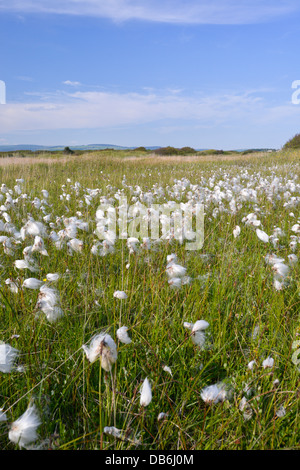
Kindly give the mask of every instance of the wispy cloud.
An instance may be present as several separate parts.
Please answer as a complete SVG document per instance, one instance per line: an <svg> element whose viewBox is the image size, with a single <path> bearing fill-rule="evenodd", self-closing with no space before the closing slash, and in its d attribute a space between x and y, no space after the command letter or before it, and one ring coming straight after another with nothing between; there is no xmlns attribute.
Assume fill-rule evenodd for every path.
<svg viewBox="0 0 300 470"><path fill-rule="evenodd" d="M81 85L81 83L77 81L73 81L67 80L63 82L64 85L73 86L71 87L76 87Z"/></svg>
<svg viewBox="0 0 300 470"><path fill-rule="evenodd" d="M172 126L182 125L205 126L231 126L245 121L245 125L254 126L270 123L280 122L283 115L288 120L294 121L300 117L300 107L287 103L273 107L267 104L263 96L253 92L200 95L187 96L179 92L175 93L171 91L157 93L153 91L148 93L122 93L99 91L63 93L40 95L35 95L32 100L26 103L14 103L1 106L0 119L0 127L3 134L19 131L72 129L110 129L115 126L136 126L149 123L165 126L166 121Z"/></svg>
<svg viewBox="0 0 300 470"><path fill-rule="evenodd" d="M27 76L16 76L15 78L18 80L26 82L32 82L35 80L31 77Z"/></svg>
<svg viewBox="0 0 300 470"><path fill-rule="evenodd" d="M140 20L169 23L202 24L243 24L267 21L299 11L300 7L298 0L176 0L69 0L25 0L21 2L17 0L0 0L0 11L7 11L21 13L43 13L73 15L89 16L107 18L117 22L129 20Z"/></svg>

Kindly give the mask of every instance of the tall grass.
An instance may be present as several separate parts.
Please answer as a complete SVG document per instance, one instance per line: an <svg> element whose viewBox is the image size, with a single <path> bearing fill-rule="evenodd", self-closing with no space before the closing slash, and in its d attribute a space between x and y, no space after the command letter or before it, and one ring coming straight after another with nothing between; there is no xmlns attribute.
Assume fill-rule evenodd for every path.
<svg viewBox="0 0 300 470"><path fill-rule="evenodd" d="M52 222L61 228L56 218L77 216L89 223L89 231L80 231L78 236L83 242L83 252L68 254L66 249L58 250L48 237L44 239L49 257L36 252L34 258L40 269L36 274L14 268L14 260L23 258L23 249L34 241L29 237L15 245L13 256L5 254L1 246L1 308L0 340L21 351L14 369L9 373L0 373L0 405L8 419L0 425L0 445L3 450L19 448L8 439L9 427L27 408L33 399L43 421L38 430L39 440L31 445L35 448L70 450L91 449L210 450L299 449L299 372L292 358L292 346L299 333L299 264L292 266L288 286L280 291L274 290L272 268L265 263L265 255L274 252L286 259L290 251L291 226L299 219L299 205L288 209L283 204L293 196L300 197L298 155L283 153L230 161L191 162L138 158L131 161L119 153L102 152L87 160L81 157L40 163L36 162L0 167L0 181L13 191L17 178L24 178L22 193L28 196L6 209L19 230L30 215L36 220L43 220L44 213L32 203L35 197L42 199L41 189L49 190L49 204L44 211L52 214ZM141 195L162 188L165 192L154 201L160 203L170 200L187 202L193 184L207 189L207 193L195 190L194 195L206 197L219 183L221 190L238 176L242 187L257 188L257 201L245 200L235 214L228 210L229 199L208 203L205 212L205 238L202 250L190 252L175 239L130 254L125 240L117 240L114 252L104 256L94 256L91 251L95 236L95 215L101 196L114 197L118 192L132 199L131 188L141 187ZM21 286L24 278L33 277L43 280L48 273L60 273L60 278L56 283L64 315L56 322L50 324L42 313L37 316L36 304L39 291L19 287L18 293L11 292L4 280L11 277ZM82 348L96 334L105 330L116 340L119 357L109 373L101 368L100 361L89 363ZM258 239L254 229L245 226L241 219L256 209L264 230L270 235L275 227L281 227L284 233L277 248ZM176 252L180 264L186 267L190 282L178 289L171 289L166 274L167 256ZM184 322L195 322L202 319L209 323L206 347L202 350L192 342L189 330L183 327ZM210 404L202 400L201 393L205 386L224 382L229 392L223 402ZM283 185L293 178L297 189L285 199L280 189L268 198L269 183L277 176ZM147 376L151 384L153 397L148 407L140 407L140 386ZM116 330L125 324L133 342L124 345L116 339ZM100 189L89 205L84 200L88 189ZM176 183L189 180L186 191L177 191ZM274 358L274 367L263 368L262 363L268 357ZM121 300L114 297L115 290L126 291L127 299ZM236 225L242 226L241 235L235 239L232 232ZM113 426L121 432L114 436L104 431ZM248 416L240 405L244 397L247 401ZM256 361L253 370L248 367L249 361ZM81 183L78 191L73 190L75 182ZM163 420L157 420L161 411L166 414ZM260 185L265 178L267 182L265 189ZM172 375L163 367L168 365Z"/></svg>

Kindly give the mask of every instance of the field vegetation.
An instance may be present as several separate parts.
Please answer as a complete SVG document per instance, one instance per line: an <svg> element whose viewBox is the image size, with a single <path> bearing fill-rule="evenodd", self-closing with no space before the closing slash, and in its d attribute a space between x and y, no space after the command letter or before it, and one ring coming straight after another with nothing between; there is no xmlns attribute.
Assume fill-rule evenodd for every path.
<svg viewBox="0 0 300 470"><path fill-rule="evenodd" d="M163 155L141 149L134 151L104 151L84 153L12 156L0 158L0 285L0 448L4 450L21 449L92 450L236 450L299 449L300 282L299 278L300 214L300 152L294 151L214 154ZM117 238L106 228L110 215L98 209L105 204L116 209L122 196L135 208L151 206L193 208L197 204L204 205L204 244L199 250L186 250L186 236L176 237L172 231L158 238ZM130 223L137 217L133 212Z"/></svg>

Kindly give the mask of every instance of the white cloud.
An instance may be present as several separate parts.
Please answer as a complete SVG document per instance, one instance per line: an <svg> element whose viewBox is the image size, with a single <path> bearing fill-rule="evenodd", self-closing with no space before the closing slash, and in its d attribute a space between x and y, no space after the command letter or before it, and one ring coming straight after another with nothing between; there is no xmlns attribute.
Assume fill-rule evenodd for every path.
<svg viewBox="0 0 300 470"><path fill-rule="evenodd" d="M77 81L73 81L67 80L62 83L69 86L74 86L74 87L82 85L81 84L81 83Z"/></svg>
<svg viewBox="0 0 300 470"><path fill-rule="evenodd" d="M0 11L8 11L20 13L42 13L76 15L108 18L118 22L129 20L141 20L170 23L203 24L245 24L271 20L296 11L300 9L299 2L295 0L205 0L201 1L197 0L82 0L25 0L21 2L17 0L0 0Z"/></svg>
<svg viewBox="0 0 300 470"><path fill-rule="evenodd" d="M28 82L32 82L34 81L32 77L26 76L16 76L18 77L14 77L18 80Z"/></svg>
<svg viewBox="0 0 300 470"><path fill-rule="evenodd" d="M71 129L110 129L115 126L134 126L153 123L157 126L165 126L167 121L170 126L187 125L200 126L233 126L244 122L245 127L277 123L284 119L293 122L300 116L300 106L289 104L270 106L256 92L232 93L209 95L197 95L189 96L179 93L175 93L171 91L157 93L153 91L148 93L117 93L101 91L62 93L35 96L37 101L32 100L26 103L12 103L1 106L0 113L0 126L2 134L23 131Z"/></svg>

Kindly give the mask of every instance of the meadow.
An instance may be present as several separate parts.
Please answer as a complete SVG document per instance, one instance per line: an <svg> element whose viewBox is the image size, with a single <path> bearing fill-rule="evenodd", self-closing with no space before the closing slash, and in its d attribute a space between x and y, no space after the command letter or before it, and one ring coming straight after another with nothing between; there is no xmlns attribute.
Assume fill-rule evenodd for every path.
<svg viewBox="0 0 300 470"><path fill-rule="evenodd" d="M299 250L300 244L300 153L296 151L243 155L221 155L178 157L162 157L135 152L107 151L80 155L0 159L0 312L0 449L5 450L30 449L79 450L300 450L299 412L300 316ZM122 196L133 206L195 207L198 202L204 206L204 240L201 249L187 251L185 238L176 238L173 232L158 238L114 238L106 226L110 215L99 210L102 203L116 208Z"/></svg>

